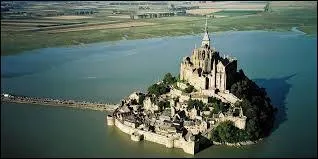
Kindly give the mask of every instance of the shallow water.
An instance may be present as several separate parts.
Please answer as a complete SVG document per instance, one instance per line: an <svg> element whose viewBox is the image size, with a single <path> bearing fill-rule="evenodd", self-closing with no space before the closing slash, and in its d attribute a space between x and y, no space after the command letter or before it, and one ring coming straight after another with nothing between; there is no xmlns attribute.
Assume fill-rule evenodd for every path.
<svg viewBox="0 0 318 159"><path fill-rule="evenodd" d="M178 74L182 57L190 55L195 43L200 46L201 36L181 36L139 40L127 40L115 42L98 43L64 48L50 48L28 51L18 55L1 57L1 91L31 96L106 102L117 103L123 97L136 90L146 90L147 86L155 82L167 72ZM213 46L222 53L237 57L239 68L243 69L246 75L265 88L270 96L274 105L279 108L276 126L271 136L267 138L259 144L238 148L222 146L213 146L198 153L194 157L317 157L317 68L317 37L309 37L297 32L281 32L246 31L242 32L228 32L212 33L211 37ZM130 141L130 137L113 127L106 127L104 122L105 114L101 112L66 108L55 108L44 106L13 104L1 104L1 157L148 157L193 157L186 154L180 149L167 149L163 146L148 142L135 143Z"/></svg>

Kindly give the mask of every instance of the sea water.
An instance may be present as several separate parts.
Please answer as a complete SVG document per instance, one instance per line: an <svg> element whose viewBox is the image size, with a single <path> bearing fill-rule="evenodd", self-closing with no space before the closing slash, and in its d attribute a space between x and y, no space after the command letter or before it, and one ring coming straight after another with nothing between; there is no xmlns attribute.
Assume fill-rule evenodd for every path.
<svg viewBox="0 0 318 159"><path fill-rule="evenodd" d="M193 48L200 45L201 35L192 36L169 37L135 40L125 40L114 42L106 42L67 47L47 48L24 52L20 54L1 57L1 91L30 96L118 103L120 99L135 91L146 91L148 86L160 80L166 72L170 72L174 75L178 75L181 61L184 56L190 56ZM273 105L279 109L275 126L270 137L257 144L238 148L223 146L212 146L198 153L194 157L317 157L317 36L308 36L298 32L232 31L214 33L210 34L211 44L223 55L235 56L238 61L238 69L243 69L247 76L265 88L272 100ZM105 126L105 113L96 111L57 107L21 104L1 104L1 157L193 157L192 155L185 154L182 149L169 149L164 146L146 141L137 143L130 140L130 136L111 126Z"/></svg>

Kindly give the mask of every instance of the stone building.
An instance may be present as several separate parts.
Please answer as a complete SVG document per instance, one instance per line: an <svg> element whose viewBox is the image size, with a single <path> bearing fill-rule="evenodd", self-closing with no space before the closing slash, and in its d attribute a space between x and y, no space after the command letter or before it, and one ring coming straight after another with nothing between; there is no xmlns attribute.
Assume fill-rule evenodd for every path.
<svg viewBox="0 0 318 159"><path fill-rule="evenodd" d="M152 102L151 97L146 97L143 102L144 108L146 110L148 110L152 112L156 112L159 111L159 107L156 103L155 105L155 101L153 101Z"/></svg>
<svg viewBox="0 0 318 159"><path fill-rule="evenodd" d="M142 93L138 92L132 92L134 93L130 94L128 98L131 100L134 100L138 102L140 97L141 94L142 96Z"/></svg>
<svg viewBox="0 0 318 159"><path fill-rule="evenodd" d="M219 53L215 49L211 47L209 34L208 33L207 22L206 20L205 28L205 32L203 37L202 42L200 47L194 49L191 56L184 57L181 63L180 70L180 79L188 81L192 85L198 90L217 90L221 92L229 92L227 91L233 83L234 76L237 71L237 60L233 58L225 57L221 57Z"/></svg>

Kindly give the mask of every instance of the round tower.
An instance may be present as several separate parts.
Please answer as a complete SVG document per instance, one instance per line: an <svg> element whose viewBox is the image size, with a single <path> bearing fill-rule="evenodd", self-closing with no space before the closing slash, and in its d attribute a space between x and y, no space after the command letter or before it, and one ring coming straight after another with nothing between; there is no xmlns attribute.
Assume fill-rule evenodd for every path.
<svg viewBox="0 0 318 159"><path fill-rule="evenodd" d="M114 125L115 122L114 119L112 115L107 115L106 119L107 121L107 125Z"/></svg>
<svg viewBox="0 0 318 159"><path fill-rule="evenodd" d="M131 135L131 140L134 141L138 142L139 141L143 140L143 135L138 133L139 132L133 132Z"/></svg>
<svg viewBox="0 0 318 159"><path fill-rule="evenodd" d="M167 141L166 146L168 148L173 148L174 146L174 140L175 139L171 138Z"/></svg>

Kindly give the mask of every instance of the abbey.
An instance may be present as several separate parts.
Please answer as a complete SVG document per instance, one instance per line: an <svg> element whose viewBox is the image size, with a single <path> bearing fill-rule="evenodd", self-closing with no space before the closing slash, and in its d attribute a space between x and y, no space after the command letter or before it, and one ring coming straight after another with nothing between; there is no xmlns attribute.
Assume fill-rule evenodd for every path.
<svg viewBox="0 0 318 159"><path fill-rule="evenodd" d="M247 117L243 114L243 109L234 103L241 100L234 95L229 91L232 84L233 84L237 69L237 60L229 57L221 57L217 51L210 46L210 39L207 28L207 20L206 20L204 36L200 48L195 48L190 57L184 57L181 63L180 74L180 80L176 80L171 79L169 85L165 79L156 83L152 89L148 89L148 93L135 92L122 100L118 108L116 108L112 115L106 117L108 125L114 125L122 131L130 135L132 141L140 141L145 140L164 145L169 148L182 148L186 153L195 154L211 142L217 144L212 138L211 132L222 122L229 121L237 128L244 130L246 126L246 121ZM167 91L162 92L162 88Z"/></svg>
<svg viewBox="0 0 318 159"><path fill-rule="evenodd" d="M204 90L226 92L231 88L229 87L233 84L233 80L236 70L237 72L237 61L235 58L225 57L221 57L219 53L212 47L211 47L209 34L208 33L207 22L206 20L205 28L205 32L203 37L201 46L199 48L195 48L192 53L191 57L184 57L181 63L180 74L180 79L187 81L192 85L198 90Z"/></svg>

